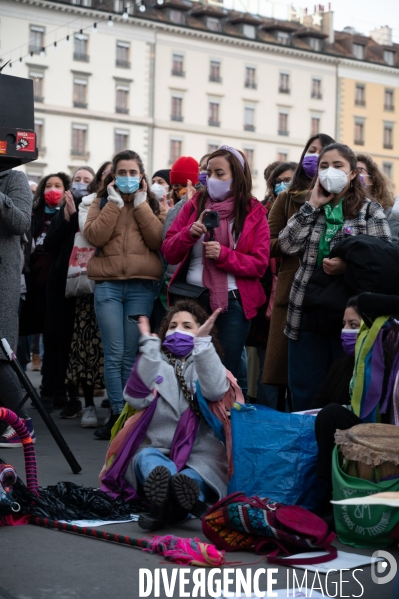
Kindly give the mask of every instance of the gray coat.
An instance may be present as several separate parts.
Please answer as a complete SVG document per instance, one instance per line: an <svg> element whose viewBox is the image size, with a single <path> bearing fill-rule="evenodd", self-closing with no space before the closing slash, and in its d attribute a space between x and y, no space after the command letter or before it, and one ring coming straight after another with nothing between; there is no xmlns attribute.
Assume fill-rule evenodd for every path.
<svg viewBox="0 0 399 599"><path fill-rule="evenodd" d="M150 389L157 389L159 396L157 406L147 431L145 439L140 448L153 447L169 455L174 434L181 416L189 406L180 388L173 368L165 356L160 350L160 340L155 337L145 336L141 338L140 355L137 371L144 384ZM201 420L196 439L187 466L195 470L214 491L219 499L226 495L227 487L227 456L225 447L205 421ZM215 350L214 345L210 343L206 347L196 348L190 356L183 364L183 374L189 389L195 393L195 384L198 379L204 397L211 401L218 401L223 398L229 387L226 371ZM153 392L144 398L129 397L125 392L124 398L133 407L140 410L146 408L154 399ZM126 479L133 488L137 487L132 460L125 474Z"/></svg>
<svg viewBox="0 0 399 599"><path fill-rule="evenodd" d="M0 173L0 296L1 300L0 321L0 334L6 338L12 349L16 350L18 334L18 314L20 298L21 274L21 236L29 230L31 224L32 204L32 193L25 175L22 171L8 170ZM4 355L0 355L0 359L4 359Z"/></svg>
<svg viewBox="0 0 399 599"><path fill-rule="evenodd" d="M162 240L165 241L166 234L186 202L186 196L182 196L184 197L168 211L163 227L162 232ZM166 270L165 278L167 284L169 283L178 267L179 267L179 264L175 265L168 264Z"/></svg>

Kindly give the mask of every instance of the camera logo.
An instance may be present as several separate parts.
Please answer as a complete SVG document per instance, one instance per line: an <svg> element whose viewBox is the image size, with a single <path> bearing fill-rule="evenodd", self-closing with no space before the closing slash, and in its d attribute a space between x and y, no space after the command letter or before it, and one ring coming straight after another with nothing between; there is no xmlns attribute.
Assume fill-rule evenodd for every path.
<svg viewBox="0 0 399 599"><path fill-rule="evenodd" d="M395 558L391 554L387 552L382 550L378 550L372 554L372 559L371 576L373 583L380 585L389 583L393 580L397 572L398 566ZM384 576L377 576L376 573L380 575L387 571L389 565L389 572ZM385 561L376 561L381 559L381 558ZM376 567L372 566L376 563Z"/></svg>

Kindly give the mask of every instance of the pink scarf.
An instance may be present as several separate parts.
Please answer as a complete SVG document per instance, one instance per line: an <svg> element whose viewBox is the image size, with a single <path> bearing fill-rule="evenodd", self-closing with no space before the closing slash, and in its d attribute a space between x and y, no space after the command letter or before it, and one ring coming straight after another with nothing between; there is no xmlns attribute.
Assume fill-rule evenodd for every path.
<svg viewBox="0 0 399 599"><path fill-rule="evenodd" d="M204 246L203 257L203 285L209 290L210 296L210 304L212 312L220 307L224 311L228 309L228 292L227 273L216 265L214 260L205 257L205 248ZM219 212L220 218L220 223L219 227L215 228L215 239L220 245L233 249L234 243L230 223L235 218L235 198L229 198L222 202L214 202L209 198L206 205L206 209ZM209 241L209 233L205 237L205 241Z"/></svg>

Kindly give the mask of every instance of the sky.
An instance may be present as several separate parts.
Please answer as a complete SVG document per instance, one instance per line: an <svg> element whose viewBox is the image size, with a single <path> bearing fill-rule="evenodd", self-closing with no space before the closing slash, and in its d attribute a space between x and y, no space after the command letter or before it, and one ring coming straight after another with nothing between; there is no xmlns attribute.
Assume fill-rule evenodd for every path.
<svg viewBox="0 0 399 599"><path fill-rule="evenodd" d="M331 0L331 9L334 13L334 30L341 30L347 26L352 26L358 31L367 35L372 30L381 26L388 25L393 29L393 41L399 44L399 0ZM328 1L320 0L320 2L304 0L253 0L225 0L224 5L229 8L234 8L268 16L272 16L273 9L275 18L287 19L289 6L291 5L298 9L308 8L308 13L313 14L315 4L322 4L327 11Z"/></svg>

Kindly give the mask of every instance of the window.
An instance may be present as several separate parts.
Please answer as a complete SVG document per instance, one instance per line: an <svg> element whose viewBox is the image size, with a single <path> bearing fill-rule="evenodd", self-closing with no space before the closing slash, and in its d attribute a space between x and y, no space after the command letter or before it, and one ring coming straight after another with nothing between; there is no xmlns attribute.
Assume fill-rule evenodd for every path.
<svg viewBox="0 0 399 599"><path fill-rule="evenodd" d="M384 162L382 166L382 169L384 173L388 178L392 180L393 176L393 165L392 163Z"/></svg>
<svg viewBox="0 0 399 599"><path fill-rule="evenodd" d="M36 141L39 152L44 150L44 145L43 140L44 142L43 134L44 124L43 120L36 120L35 118L34 127L36 135Z"/></svg>
<svg viewBox="0 0 399 599"><path fill-rule="evenodd" d="M75 124L77 125L72 125L72 155L77 156L85 156L86 154L87 130L87 126L83 125L79 125Z"/></svg>
<svg viewBox="0 0 399 599"><path fill-rule="evenodd" d="M360 119L355 119L354 132L354 143L357 145L364 145L364 120Z"/></svg>
<svg viewBox="0 0 399 599"><path fill-rule="evenodd" d="M249 88L256 89L257 86L256 81L256 69L253 67L246 67L245 70L245 87Z"/></svg>
<svg viewBox="0 0 399 599"><path fill-rule="evenodd" d="M214 152L219 148L220 144L219 144L212 142L208 142L207 149L207 153L209 154Z"/></svg>
<svg viewBox="0 0 399 599"><path fill-rule="evenodd" d="M278 31L276 36L277 40L280 44L287 45L289 45L290 39L289 33L281 31Z"/></svg>
<svg viewBox="0 0 399 599"><path fill-rule="evenodd" d="M219 115L219 103L215 101L210 101L209 104L209 111L208 124L211 126L220 126Z"/></svg>
<svg viewBox="0 0 399 599"><path fill-rule="evenodd" d="M321 80L317 78L312 78L311 94L311 98L316 99L322 99L321 82Z"/></svg>
<svg viewBox="0 0 399 599"><path fill-rule="evenodd" d="M364 85L356 84L355 91L355 105L360 106L365 106L366 103L365 98L365 87Z"/></svg>
<svg viewBox="0 0 399 599"><path fill-rule="evenodd" d="M178 139L171 139L170 142L170 156L169 160L170 164L172 164L181 156L182 150L182 141Z"/></svg>
<svg viewBox="0 0 399 599"><path fill-rule="evenodd" d="M33 80L34 101L37 102L44 102L43 92L43 88L44 76L43 72L35 72L31 71L33 72L29 72L29 78Z"/></svg>
<svg viewBox="0 0 399 599"><path fill-rule="evenodd" d="M121 13L123 12L124 4L123 0L114 0L113 3L113 10L118 13L118 12Z"/></svg>
<svg viewBox="0 0 399 599"><path fill-rule="evenodd" d="M178 24L183 24L183 13L180 11L171 9L169 13L170 19L173 23Z"/></svg>
<svg viewBox="0 0 399 599"><path fill-rule="evenodd" d="M118 113L129 114L129 87L125 85L121 84L116 86L116 112Z"/></svg>
<svg viewBox="0 0 399 599"><path fill-rule="evenodd" d="M390 66L394 66L395 62L395 52L387 50L384 50L384 61Z"/></svg>
<svg viewBox="0 0 399 599"><path fill-rule="evenodd" d="M311 131L310 135L312 136L317 135L320 133L320 117L311 117Z"/></svg>
<svg viewBox="0 0 399 599"><path fill-rule="evenodd" d="M290 85L289 74L285 73L280 73L279 78L279 92L282 93L290 93Z"/></svg>
<svg viewBox="0 0 399 599"><path fill-rule="evenodd" d="M34 26L30 26L29 48L29 52L39 53L44 45L44 38L45 28L38 26Z"/></svg>
<svg viewBox="0 0 399 599"><path fill-rule="evenodd" d="M32 181L38 185L43 175L39 170L32 170L34 171L28 170L27 173L27 177L29 182Z"/></svg>
<svg viewBox="0 0 399 599"><path fill-rule="evenodd" d="M222 80L220 74L220 62L215 60L211 60L210 63L210 68L209 81L214 82L219 82L219 84Z"/></svg>
<svg viewBox="0 0 399 599"><path fill-rule="evenodd" d="M125 130L116 129L114 135L114 142L115 154L116 154L124 150L128 149L129 143L129 131Z"/></svg>
<svg viewBox="0 0 399 599"><path fill-rule="evenodd" d="M284 151L278 151L277 154L277 160L279 161L286 162L288 159L288 153Z"/></svg>
<svg viewBox="0 0 399 599"><path fill-rule="evenodd" d="M183 100L182 97L172 96L171 107L171 120L176 121L183 121L182 110L182 104Z"/></svg>
<svg viewBox="0 0 399 599"><path fill-rule="evenodd" d="M184 58L182 54L174 53L172 59L172 75L184 77L183 64L183 60Z"/></svg>
<svg viewBox="0 0 399 599"><path fill-rule="evenodd" d="M87 108L87 87L88 83L87 80L75 78L73 82L73 106L79 108Z"/></svg>
<svg viewBox="0 0 399 599"><path fill-rule="evenodd" d="M319 38L310 37L308 40L309 46L315 51L321 51L322 49L322 40Z"/></svg>
<svg viewBox="0 0 399 599"><path fill-rule="evenodd" d="M220 26L220 22L219 19L208 17L206 20L206 22L208 29L215 32L219 32L221 30Z"/></svg>
<svg viewBox="0 0 399 599"><path fill-rule="evenodd" d="M254 25L246 24L244 24L243 27L243 32L244 36L250 39L255 39L256 37L256 30Z"/></svg>
<svg viewBox="0 0 399 599"><path fill-rule="evenodd" d="M244 130L249 131L255 131L255 123L254 125L255 117L255 108L246 106L244 109Z"/></svg>
<svg viewBox="0 0 399 599"><path fill-rule="evenodd" d="M353 45L353 54L357 59L362 60L364 59L364 45L355 43Z"/></svg>
<svg viewBox="0 0 399 599"><path fill-rule="evenodd" d="M254 166L254 149L252 148L243 148L243 152L248 162L250 170L252 171Z"/></svg>
<svg viewBox="0 0 399 599"><path fill-rule="evenodd" d="M282 112L280 112L278 116L278 134L287 136L289 135L288 128L288 113Z"/></svg>
<svg viewBox="0 0 399 599"><path fill-rule="evenodd" d="M393 111L394 109L394 90L392 90L386 89L384 95L384 110L389 111Z"/></svg>
<svg viewBox="0 0 399 599"><path fill-rule="evenodd" d="M116 47L116 66L124 68L130 68L131 65L129 60L130 56L130 44L126 42L119 42L118 40Z"/></svg>
<svg viewBox="0 0 399 599"><path fill-rule="evenodd" d="M75 34L74 39L74 60L80 61L87 62L89 61L88 50L88 36L84 34Z"/></svg>
<svg viewBox="0 0 399 599"><path fill-rule="evenodd" d="M386 149L393 149L393 123L389 123L385 122L384 124L383 141L383 147Z"/></svg>

